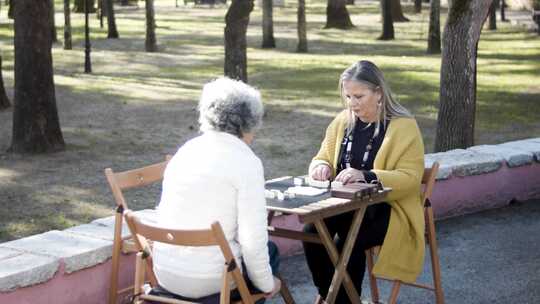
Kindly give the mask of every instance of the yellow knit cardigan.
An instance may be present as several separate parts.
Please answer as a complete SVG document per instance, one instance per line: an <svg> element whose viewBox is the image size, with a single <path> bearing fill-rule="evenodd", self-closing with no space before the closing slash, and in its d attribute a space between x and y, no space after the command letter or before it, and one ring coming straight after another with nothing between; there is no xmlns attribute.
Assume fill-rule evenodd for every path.
<svg viewBox="0 0 540 304"><path fill-rule="evenodd" d="M423 207L421 203L421 183L424 167L424 147L421 134L415 120L411 118L394 118L389 123L381 146L374 160L374 172L385 187L392 187L387 199L391 207L391 214L387 233L374 269L374 274L381 277L400 280L406 282L414 282L421 271L423 266L425 245L424 234L424 222ZM322 162L330 165L335 176L341 145L347 123L347 112L343 110L331 123L328 127L319 152L314 158L310 167Z"/></svg>

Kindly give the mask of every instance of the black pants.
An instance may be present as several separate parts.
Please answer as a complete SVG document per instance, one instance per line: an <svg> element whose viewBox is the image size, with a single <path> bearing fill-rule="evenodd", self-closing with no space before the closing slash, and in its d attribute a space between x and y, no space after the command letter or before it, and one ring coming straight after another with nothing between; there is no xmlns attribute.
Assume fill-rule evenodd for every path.
<svg viewBox="0 0 540 304"><path fill-rule="evenodd" d="M365 250L374 246L382 245L388 226L391 206L386 203L381 203L368 207L364 216L356 242L351 255L347 269L352 281L358 292L361 296L361 288L366 266L366 261ZM312 274L314 284L318 289L320 295L325 299L334 274L335 269L325 248L322 244L304 242L303 245L308 266ZM354 212L350 212L325 219L325 223L330 233L334 238L338 251L341 252L353 219ZM338 304L346 304L351 302L342 284L335 303ZM313 224L304 225L304 231L311 233L318 232Z"/></svg>

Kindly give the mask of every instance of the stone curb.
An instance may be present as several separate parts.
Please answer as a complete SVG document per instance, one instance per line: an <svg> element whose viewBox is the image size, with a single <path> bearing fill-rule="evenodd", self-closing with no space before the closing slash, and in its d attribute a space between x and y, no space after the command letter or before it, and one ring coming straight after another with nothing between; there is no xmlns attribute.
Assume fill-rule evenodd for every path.
<svg viewBox="0 0 540 304"><path fill-rule="evenodd" d="M0 247L0 292L8 292L18 288L25 287L45 282L51 279L59 269L60 263L59 258L37 255L7 248Z"/></svg>

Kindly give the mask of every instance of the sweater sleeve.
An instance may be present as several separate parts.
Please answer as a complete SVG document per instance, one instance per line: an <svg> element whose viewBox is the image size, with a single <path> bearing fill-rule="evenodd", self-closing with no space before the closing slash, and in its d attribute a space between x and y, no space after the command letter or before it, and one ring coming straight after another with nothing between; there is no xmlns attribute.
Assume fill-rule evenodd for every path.
<svg viewBox="0 0 540 304"><path fill-rule="evenodd" d="M414 120L408 120L409 122L396 128L394 134L389 135L393 138L393 143L387 143L390 145L387 163L391 163L387 169L375 169L371 170L377 177L385 187L391 187L392 189L388 196L388 201L396 201L410 195L415 191L420 192L420 186L424 168L424 147L421 135L418 126Z"/></svg>
<svg viewBox="0 0 540 304"><path fill-rule="evenodd" d="M319 151L310 164L309 169L310 174L317 165L321 164L325 164L329 166L332 170L332 172L335 172L335 168L333 167L335 148L336 148L338 128L343 119L343 113L341 113L333 119L333 120L329 125L326 130L325 136L321 144Z"/></svg>
<svg viewBox="0 0 540 304"><path fill-rule="evenodd" d="M241 179L238 191L238 220L238 241L241 247L242 257L247 269L247 274L256 287L266 293L272 291L274 284L273 277L269 263L266 207L266 203L264 193L264 175L261 161L257 158L255 162L249 162L249 168L246 168L245 175Z"/></svg>

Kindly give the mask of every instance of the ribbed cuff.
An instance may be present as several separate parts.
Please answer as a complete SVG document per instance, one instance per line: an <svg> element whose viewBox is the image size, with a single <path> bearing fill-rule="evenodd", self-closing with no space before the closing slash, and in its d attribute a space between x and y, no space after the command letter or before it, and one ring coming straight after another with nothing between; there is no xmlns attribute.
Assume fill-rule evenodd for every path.
<svg viewBox="0 0 540 304"><path fill-rule="evenodd" d="M377 175L371 171L363 171L364 176L365 180L367 183L371 183L373 181L377 181L378 179Z"/></svg>

